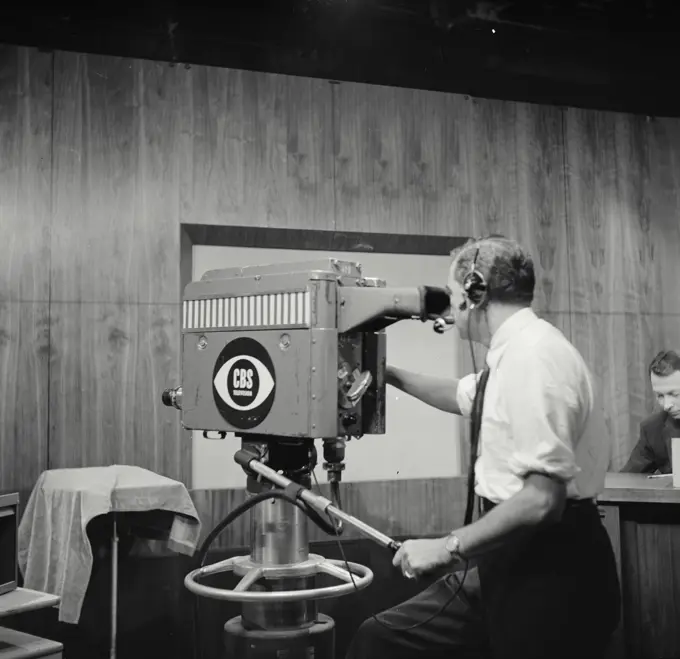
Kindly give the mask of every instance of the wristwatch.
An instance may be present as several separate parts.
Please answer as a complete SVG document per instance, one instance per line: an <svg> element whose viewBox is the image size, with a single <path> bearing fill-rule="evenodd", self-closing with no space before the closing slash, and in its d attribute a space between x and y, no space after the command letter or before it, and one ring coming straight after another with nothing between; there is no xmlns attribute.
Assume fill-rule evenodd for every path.
<svg viewBox="0 0 680 659"><path fill-rule="evenodd" d="M464 559L460 552L460 541L458 537L452 532L447 538L445 545L445 549L451 554L452 558L457 560Z"/></svg>

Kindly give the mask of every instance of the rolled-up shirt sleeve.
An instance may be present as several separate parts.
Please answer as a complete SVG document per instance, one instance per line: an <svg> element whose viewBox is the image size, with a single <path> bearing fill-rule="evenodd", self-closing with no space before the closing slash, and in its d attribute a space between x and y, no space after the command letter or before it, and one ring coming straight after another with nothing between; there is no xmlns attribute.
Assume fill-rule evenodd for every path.
<svg viewBox="0 0 680 659"><path fill-rule="evenodd" d="M472 373L461 378L459 382L456 394L456 399L462 415L464 417L470 417L475 396L478 379L481 377L481 370L478 374Z"/></svg>
<svg viewBox="0 0 680 659"><path fill-rule="evenodd" d="M567 482L571 481L580 470L575 461L574 446L581 431L584 414L582 396L569 380L568 369L561 370L558 364L552 363L538 355L524 355L523 361L512 369L512 374L503 384L503 396L507 409L514 446L508 466L517 477L524 478L531 473L542 473Z"/></svg>

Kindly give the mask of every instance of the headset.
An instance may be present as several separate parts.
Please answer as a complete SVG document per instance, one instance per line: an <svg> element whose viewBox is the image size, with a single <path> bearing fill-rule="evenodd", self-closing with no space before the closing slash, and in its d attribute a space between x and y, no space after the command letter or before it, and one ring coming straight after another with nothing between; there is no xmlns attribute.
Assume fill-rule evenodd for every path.
<svg viewBox="0 0 680 659"><path fill-rule="evenodd" d="M483 307L488 300L489 287L485 277L476 267L480 249L481 248L477 247L474 258L471 264L469 272L465 276L463 280L463 288L467 299L464 303L466 308L473 309Z"/></svg>
<svg viewBox="0 0 680 659"><path fill-rule="evenodd" d="M459 310L463 311L467 309L472 310L476 308L481 308L488 302L489 287L486 278L476 267L480 249L478 246L469 271L465 276L463 280L463 288L466 299L458 306ZM452 320L447 320L443 318L439 318L434 321L433 329L436 333L441 334L453 328Z"/></svg>

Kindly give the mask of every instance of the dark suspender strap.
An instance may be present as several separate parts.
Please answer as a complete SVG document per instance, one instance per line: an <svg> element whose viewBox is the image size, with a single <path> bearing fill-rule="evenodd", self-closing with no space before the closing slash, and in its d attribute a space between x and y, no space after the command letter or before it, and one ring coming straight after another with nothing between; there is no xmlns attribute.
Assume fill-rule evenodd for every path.
<svg viewBox="0 0 680 659"><path fill-rule="evenodd" d="M474 492L475 484L475 466L477 458L480 436L485 392L489 376L490 371L487 365L481 375L477 388L472 408L470 423L471 430L470 435L470 458L468 471L467 498L464 525L470 524L472 520L475 494Z"/></svg>

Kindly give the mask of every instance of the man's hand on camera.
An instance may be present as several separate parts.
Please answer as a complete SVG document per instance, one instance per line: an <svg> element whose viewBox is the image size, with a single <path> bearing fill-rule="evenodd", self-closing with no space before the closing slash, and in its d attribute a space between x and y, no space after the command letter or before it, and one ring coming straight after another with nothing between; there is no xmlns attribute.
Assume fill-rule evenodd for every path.
<svg viewBox="0 0 680 659"><path fill-rule="evenodd" d="M405 541L395 554L393 560L393 565L400 568L406 578L416 578L448 565L452 562L452 556L446 548L447 537L433 539L418 539Z"/></svg>

